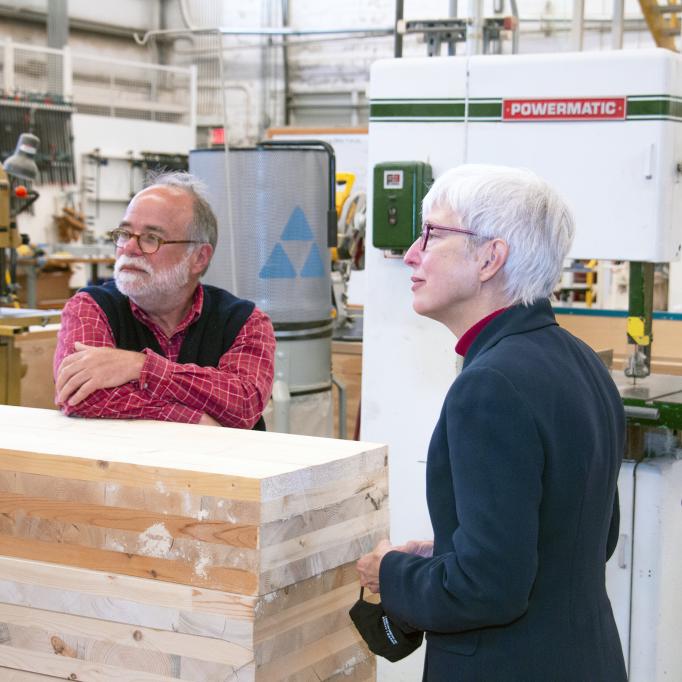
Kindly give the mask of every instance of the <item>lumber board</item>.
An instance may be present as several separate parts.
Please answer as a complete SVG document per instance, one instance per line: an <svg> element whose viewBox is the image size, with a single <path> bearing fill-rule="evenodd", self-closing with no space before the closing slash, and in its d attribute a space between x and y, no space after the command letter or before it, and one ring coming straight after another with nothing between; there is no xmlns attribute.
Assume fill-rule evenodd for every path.
<svg viewBox="0 0 682 682"><path fill-rule="evenodd" d="M166 513L148 511L144 513L126 508L101 506L75 501L54 501L40 497L0 492L0 514L11 515L20 506L24 517L57 521L67 524L92 526L96 528L130 530L142 533L158 524L163 524L168 535L173 541L185 538L208 543L255 549L257 545L258 528L253 525L214 521L200 521Z"/></svg>
<svg viewBox="0 0 682 682"><path fill-rule="evenodd" d="M374 657L365 658L363 653L354 648L350 648L328 656L324 659L316 662L303 671L291 675L286 678L286 682L317 682L322 679L328 682L345 682L350 678L355 682L376 680L376 663Z"/></svg>
<svg viewBox="0 0 682 682"><path fill-rule="evenodd" d="M15 670L0 666L0 679L4 682L54 682L63 678L44 675L19 670Z"/></svg>
<svg viewBox="0 0 682 682"><path fill-rule="evenodd" d="M275 544L267 545L261 552L261 570L266 571L285 566L310 555L310 547L314 547L318 555L326 550L339 548L337 538L341 535L348 537L363 538L376 529L376 524L380 523L383 529L388 523L388 510L385 508L379 511L376 510L369 514L365 514L325 526L315 530L310 530Z"/></svg>
<svg viewBox="0 0 682 682"><path fill-rule="evenodd" d="M85 570L64 565L0 556L0 579L22 585L34 586L61 592L76 592L106 601L127 600L147 606L177 609L193 614L213 614L235 620L250 619L258 598L227 592L196 588L189 586L131 577L123 574Z"/></svg>
<svg viewBox="0 0 682 682"><path fill-rule="evenodd" d="M206 495L196 495L190 492L176 492L162 489L161 482L156 482L153 488L141 486L133 487L107 481L92 482L52 476L11 471L0 471L0 491L38 496L48 500L63 500L76 499L81 502L142 511L149 511L199 520L214 521L223 521L229 523L254 525L260 523L260 505L256 502L247 502Z"/></svg>
<svg viewBox="0 0 682 682"><path fill-rule="evenodd" d="M226 475L222 476L209 473L157 467L153 465L143 466L135 464L98 459L59 456L28 450L14 450L4 447L0 449L0 471L44 474L68 478L80 481L106 481L124 485L141 485L153 487L162 492L168 490L175 492L193 491L198 494L219 495L228 491L232 499L245 500L257 500L259 495L259 487L256 479ZM3 443L7 442L5 427L3 423ZM157 452L157 458L161 459L163 452Z"/></svg>
<svg viewBox="0 0 682 682"><path fill-rule="evenodd" d="M98 663L93 664L85 662L66 656L57 656L9 646L1 645L0 650L0 668L5 667L28 672L41 674L67 680L76 680L83 682L176 682L177 678L145 672L133 672L110 665Z"/></svg>
<svg viewBox="0 0 682 682"><path fill-rule="evenodd" d="M367 657L365 645L359 638L352 624L340 630L320 638L306 646L294 650L259 668L259 672L263 680L273 681L286 680L305 671L310 671L312 675L316 667L320 665L338 653L348 662L353 662L348 665L349 671L359 662ZM317 677L317 679L327 679L324 677Z"/></svg>
<svg viewBox="0 0 682 682"><path fill-rule="evenodd" d="M123 647L139 649L166 655L193 658L240 667L250 662L253 657L249 648L214 638L180 633L139 626L134 626L103 620L8 604L0 604L0 643L4 644L3 637L3 629L29 629L46 631L53 634L46 641L57 638L63 641L79 639L89 639L94 631L98 637L104 637L109 643ZM54 653L59 653L57 643L53 641L52 646Z"/></svg>
<svg viewBox="0 0 682 682"><path fill-rule="evenodd" d="M306 616L297 625L289 628L282 634L261 643L256 650L256 663L260 666L271 663L280 663L282 658L293 652L300 652L311 646L316 647L321 638L330 636L348 626L348 606L343 598L339 607L337 598L335 607L325 611L324 615L312 617L309 610ZM353 590L353 596L357 598L356 590ZM354 639L356 634L353 630L352 634Z"/></svg>
<svg viewBox="0 0 682 682"><path fill-rule="evenodd" d="M199 614L166 607L151 606L121 599L108 601L104 598L81 594L75 591L60 593L52 589L0 581L0 601L5 605L36 605L43 610L90 619L94 622L98 620L106 620L112 623L125 625L136 630L145 628L219 640L243 649L253 649L253 618L232 619L214 614Z"/></svg>
<svg viewBox="0 0 682 682"><path fill-rule="evenodd" d="M357 485L346 491L342 500L327 500L323 506L314 505L306 511L302 511L295 514L279 520L262 524L261 529L261 542L264 547L271 547L278 543L297 537L308 532L320 530L332 524L344 522L362 515L371 514L384 507L388 496L387 481L383 476L381 479L366 488L362 487L359 491Z"/></svg>
<svg viewBox="0 0 682 682"><path fill-rule="evenodd" d="M387 490L386 473L387 460L384 456L384 462L376 469L365 472L359 472L345 480L337 481L334 486L307 487L304 495L291 495L264 502L261 506L261 522L266 523L303 513L309 509L317 509L336 504L354 495L362 493L368 494L375 499L382 499Z"/></svg>
<svg viewBox="0 0 682 682"><path fill-rule="evenodd" d="M298 636L301 626L310 621L310 612L315 613L315 618L327 618L337 612L339 608L344 609L348 603L352 605L358 598L358 588L357 581L353 582L331 589L303 603L290 606L276 613L260 617L255 633L255 640L257 644L270 643L267 647L260 649L261 655L259 662L270 660L273 656L268 656L265 652L273 647L272 641L288 633L294 633Z"/></svg>
<svg viewBox="0 0 682 682"><path fill-rule="evenodd" d="M131 420L69 419L55 411L3 406L0 422L3 428L3 448L7 453L18 452L48 455L68 455L74 459L74 466L83 468L82 475L86 480L117 479L117 473L125 484L134 481L134 473L145 476L171 471L172 475L162 477L163 483L176 489L194 488L194 493L215 494L218 482L228 486L217 489L219 495L227 490L238 499L268 499L301 491L300 484L320 485L329 480L334 468L352 464L351 458L356 455L385 454L385 446L351 441L181 424ZM201 439L201 449L196 448L197 437ZM56 430L60 433L59 439L52 438ZM87 467L88 459L94 466ZM53 460L55 467L60 459Z"/></svg>
<svg viewBox="0 0 682 682"><path fill-rule="evenodd" d="M116 599L109 600L105 598L82 594L74 590L61 592L53 589L4 581L0 581L0 601L6 606L21 605L94 620L106 620L112 623L125 625L136 630L148 628L156 630L221 640L240 649L253 649L253 613L241 618L231 618L215 614L193 613L184 610L138 603L132 600Z"/></svg>
<svg viewBox="0 0 682 682"><path fill-rule="evenodd" d="M388 529L384 526L364 536L350 540L342 545L334 545L324 550L287 563L270 570L263 571L260 575L260 593L266 593L289 585L305 578L312 574L317 573L329 566L338 566L349 561L354 560L367 553L382 539L388 537Z"/></svg>
<svg viewBox="0 0 682 682"><path fill-rule="evenodd" d="M56 618L55 623L47 630L37 627L9 625L0 625L0 630L3 634L1 646L5 646L65 658L91 665L102 665L122 671L126 671L128 677L144 674L160 675L174 679L195 679L204 682L220 682L233 676L237 670L253 667L253 661L248 659L241 665L236 665L226 660L222 662L204 661L194 657L185 657L178 654L147 648L139 648L110 641L101 637L98 628L102 621L92 622L93 636L64 634ZM187 670L194 671L188 676Z"/></svg>
<svg viewBox="0 0 682 682"><path fill-rule="evenodd" d="M80 546L36 540L0 534L0 555L26 558L94 569L107 568L117 573L177 583L200 586L245 594L256 594L258 583L256 576L243 570L217 566L196 566L157 557L152 558L115 551L92 549L85 550Z"/></svg>

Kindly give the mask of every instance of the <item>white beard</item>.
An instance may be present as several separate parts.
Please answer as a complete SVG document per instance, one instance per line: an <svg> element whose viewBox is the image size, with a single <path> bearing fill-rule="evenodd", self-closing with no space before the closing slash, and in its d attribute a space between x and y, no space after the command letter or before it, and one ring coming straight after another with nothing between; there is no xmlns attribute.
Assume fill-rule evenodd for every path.
<svg viewBox="0 0 682 682"><path fill-rule="evenodd" d="M174 294L188 283L190 278L189 266L190 250L178 264L156 272L143 257L131 257L124 255L119 256L114 267L114 277L116 285L119 291L137 303L143 302L147 306L159 303L168 304L166 299ZM121 266L129 265L144 271L145 274L128 271L121 271Z"/></svg>

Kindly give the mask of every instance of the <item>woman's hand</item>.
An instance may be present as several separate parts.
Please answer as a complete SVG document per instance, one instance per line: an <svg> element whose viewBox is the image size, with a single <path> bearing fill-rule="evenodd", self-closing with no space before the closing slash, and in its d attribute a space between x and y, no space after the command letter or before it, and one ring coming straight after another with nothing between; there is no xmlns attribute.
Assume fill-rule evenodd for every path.
<svg viewBox="0 0 682 682"><path fill-rule="evenodd" d="M360 576L360 584L369 589L372 593L376 593L380 591L379 580L379 570L381 561L386 553L395 549L388 540L381 540L373 551L365 555L359 559L356 565L357 570Z"/></svg>
<svg viewBox="0 0 682 682"><path fill-rule="evenodd" d="M394 550L416 555L425 558L431 558L433 555L433 541L410 540L403 545L394 547Z"/></svg>

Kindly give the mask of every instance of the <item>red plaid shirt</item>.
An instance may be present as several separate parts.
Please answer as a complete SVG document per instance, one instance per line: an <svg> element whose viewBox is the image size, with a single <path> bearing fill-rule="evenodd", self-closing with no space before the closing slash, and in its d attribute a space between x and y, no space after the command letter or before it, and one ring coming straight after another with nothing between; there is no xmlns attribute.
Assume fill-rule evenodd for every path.
<svg viewBox="0 0 682 682"><path fill-rule="evenodd" d="M240 331L231 347L222 356L217 367L201 367L195 364L178 364L177 359L189 326L199 317L203 303L203 289L200 285L195 292L192 307L169 339L141 308L130 302L133 315L152 331L166 357L161 356L147 348L142 351L146 357L139 380L113 388L97 390L77 405L58 404L64 414L95 418L145 419L196 423L205 412L224 426L251 429L260 416L271 394L274 372L275 339L271 320L256 307ZM106 315L87 293L78 293L68 301L62 313L61 324L54 360L55 379L62 360L74 351L76 341L89 345L115 347L114 338Z"/></svg>

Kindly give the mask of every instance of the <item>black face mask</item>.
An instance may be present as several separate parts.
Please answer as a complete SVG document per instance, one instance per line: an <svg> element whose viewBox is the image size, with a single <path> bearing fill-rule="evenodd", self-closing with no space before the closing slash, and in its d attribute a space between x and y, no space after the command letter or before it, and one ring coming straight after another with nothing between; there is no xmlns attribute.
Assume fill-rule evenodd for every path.
<svg viewBox="0 0 682 682"><path fill-rule="evenodd" d="M363 600L364 586L360 591L360 597L350 610L349 614L355 626L373 653L394 662L405 657L421 646L424 633L405 624L397 622L386 614L381 604L373 604Z"/></svg>

